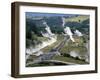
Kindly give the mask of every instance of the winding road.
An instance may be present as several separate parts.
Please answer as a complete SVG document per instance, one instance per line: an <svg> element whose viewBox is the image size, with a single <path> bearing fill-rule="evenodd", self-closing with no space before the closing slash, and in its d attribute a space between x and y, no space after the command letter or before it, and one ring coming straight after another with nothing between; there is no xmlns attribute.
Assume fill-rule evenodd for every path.
<svg viewBox="0 0 100 80"><path fill-rule="evenodd" d="M66 64L73 64L75 63L71 63L57 60L51 60L54 56L59 55L60 55L59 51L61 50L61 47L62 49L65 44L67 40L68 42L69 38L68 36L65 36L63 40L64 41L60 41L62 42L58 44L55 48L51 49L48 53L40 55L39 57L32 62L26 64L26 65L38 63L48 61L53 62L55 62L53 63L58 62Z"/></svg>

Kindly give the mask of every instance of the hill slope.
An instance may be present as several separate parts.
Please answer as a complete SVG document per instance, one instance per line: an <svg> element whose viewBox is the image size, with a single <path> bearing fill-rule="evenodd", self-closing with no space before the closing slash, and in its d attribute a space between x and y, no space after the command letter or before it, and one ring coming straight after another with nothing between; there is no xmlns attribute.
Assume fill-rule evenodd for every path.
<svg viewBox="0 0 100 80"><path fill-rule="evenodd" d="M70 18L66 18L65 21L66 22L83 22L85 20L89 19L89 16L83 15L79 15L81 16L75 16Z"/></svg>

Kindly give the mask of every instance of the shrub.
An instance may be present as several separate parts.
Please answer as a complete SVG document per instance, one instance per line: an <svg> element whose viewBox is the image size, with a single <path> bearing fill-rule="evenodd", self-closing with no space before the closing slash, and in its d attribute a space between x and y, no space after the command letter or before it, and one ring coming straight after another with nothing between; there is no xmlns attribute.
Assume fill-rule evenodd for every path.
<svg viewBox="0 0 100 80"><path fill-rule="evenodd" d="M80 59L78 56L74 58L77 60L81 60Z"/></svg>

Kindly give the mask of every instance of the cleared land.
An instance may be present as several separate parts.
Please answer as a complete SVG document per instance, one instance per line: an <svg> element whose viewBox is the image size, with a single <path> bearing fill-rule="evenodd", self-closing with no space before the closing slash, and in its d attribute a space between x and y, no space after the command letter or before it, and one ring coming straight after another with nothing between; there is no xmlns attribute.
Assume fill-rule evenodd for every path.
<svg viewBox="0 0 100 80"><path fill-rule="evenodd" d="M66 17L65 22L81 22L85 20L89 19L89 16L75 16L77 17L67 18Z"/></svg>

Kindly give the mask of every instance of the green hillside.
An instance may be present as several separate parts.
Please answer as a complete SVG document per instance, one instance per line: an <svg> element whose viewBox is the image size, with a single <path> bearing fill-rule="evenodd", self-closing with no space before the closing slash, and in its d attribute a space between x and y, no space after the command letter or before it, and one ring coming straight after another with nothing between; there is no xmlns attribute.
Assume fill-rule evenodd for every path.
<svg viewBox="0 0 100 80"><path fill-rule="evenodd" d="M66 22L83 22L85 20L89 19L89 16L83 15L79 15L81 16L75 16L70 18L66 18L65 21Z"/></svg>

